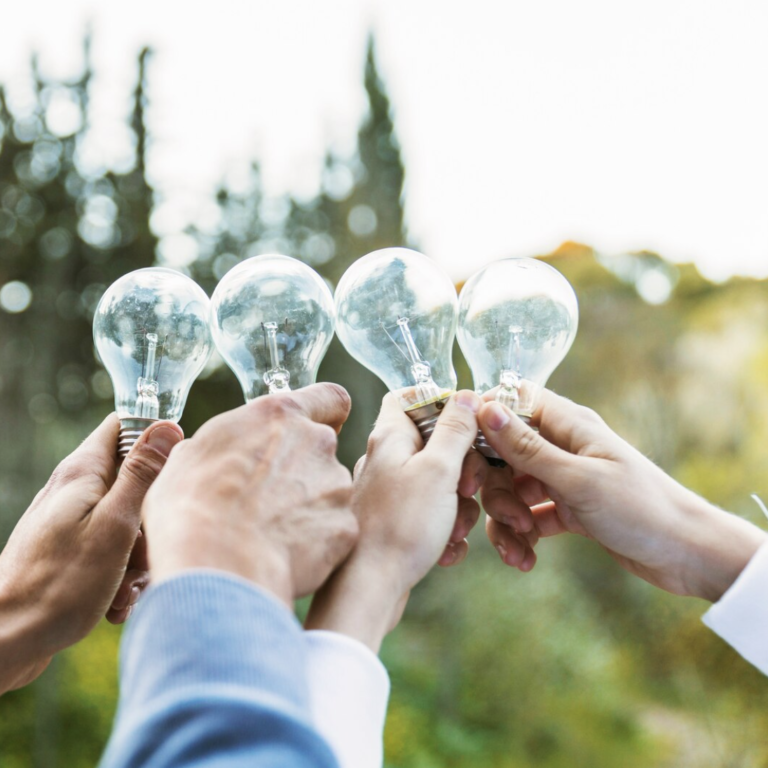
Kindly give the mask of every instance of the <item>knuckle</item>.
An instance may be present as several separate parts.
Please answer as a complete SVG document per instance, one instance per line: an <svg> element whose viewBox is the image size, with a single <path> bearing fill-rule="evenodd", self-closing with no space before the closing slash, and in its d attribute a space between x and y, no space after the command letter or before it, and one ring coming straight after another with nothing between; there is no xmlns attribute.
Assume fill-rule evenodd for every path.
<svg viewBox="0 0 768 768"><path fill-rule="evenodd" d="M89 474L89 464L88 457L83 455L70 455L61 461L54 470L51 476L49 484L59 486L66 485L83 477Z"/></svg>
<svg viewBox="0 0 768 768"><path fill-rule="evenodd" d="M120 471L126 475L139 485L148 487L157 477L165 464L165 460L156 451L143 450L139 450L126 458Z"/></svg>
<svg viewBox="0 0 768 768"><path fill-rule="evenodd" d="M92 488L100 496L106 494L109 488L105 473L99 469L104 464L104 457L95 453L78 451L62 460L54 470L47 484L41 493L41 497L66 486L75 483L83 484L83 487Z"/></svg>
<svg viewBox="0 0 768 768"><path fill-rule="evenodd" d="M342 558L356 545L360 531L359 522L353 513L350 511L343 515L337 530L336 537L339 546L343 551Z"/></svg>
<svg viewBox="0 0 768 768"><path fill-rule="evenodd" d="M335 493L335 497L339 505L346 508L351 506L352 492L353 492L352 475L347 467L336 461L336 473L333 484Z"/></svg>
<svg viewBox="0 0 768 768"><path fill-rule="evenodd" d="M315 424L313 430L315 435L314 439L318 450L323 453L335 455L338 443L338 438L334 429L327 425Z"/></svg>
<svg viewBox="0 0 768 768"><path fill-rule="evenodd" d="M520 434L518 439L517 450L520 454L530 459L536 458L543 448L543 439L533 429L527 429Z"/></svg>
<svg viewBox="0 0 768 768"><path fill-rule="evenodd" d="M470 434L474 435L477 431L477 427L476 423L471 426L467 423L456 417L448 418L443 417L441 421L437 421L441 426L442 431L446 432L457 438L466 439Z"/></svg>
<svg viewBox="0 0 768 768"><path fill-rule="evenodd" d="M336 383L329 382L325 382L319 385L327 391L334 408L345 414L349 412L351 408L351 399L349 394L344 387Z"/></svg>
<svg viewBox="0 0 768 768"><path fill-rule="evenodd" d="M499 519L503 516L505 509L505 498L499 491L493 491L482 494L482 506L488 517L494 519L498 517Z"/></svg>
<svg viewBox="0 0 768 768"><path fill-rule="evenodd" d="M594 410L586 406L579 405L578 408L581 419L595 425L602 425L605 423L601 416Z"/></svg>
<svg viewBox="0 0 768 768"><path fill-rule="evenodd" d="M179 460L180 457L184 459L188 458L188 454L190 451L193 444L190 439L185 439L175 445L173 449L173 454L175 459Z"/></svg>
<svg viewBox="0 0 768 768"><path fill-rule="evenodd" d="M424 452L421 454L423 470L434 479L441 480L446 479L455 474L458 478L459 468L453 465L445 456L436 454L432 452Z"/></svg>
<svg viewBox="0 0 768 768"><path fill-rule="evenodd" d="M383 440L383 435L381 429L377 428L369 435L366 446L366 455L370 457L377 451Z"/></svg>
<svg viewBox="0 0 768 768"><path fill-rule="evenodd" d="M356 478L360 476L364 468L366 462L367 456L363 455L356 462L352 473L352 477Z"/></svg>
<svg viewBox="0 0 768 768"><path fill-rule="evenodd" d="M288 417L299 411L299 407L290 395L272 395L261 398L254 406L254 410L258 409L259 417L268 419L272 421L281 422L285 421Z"/></svg>

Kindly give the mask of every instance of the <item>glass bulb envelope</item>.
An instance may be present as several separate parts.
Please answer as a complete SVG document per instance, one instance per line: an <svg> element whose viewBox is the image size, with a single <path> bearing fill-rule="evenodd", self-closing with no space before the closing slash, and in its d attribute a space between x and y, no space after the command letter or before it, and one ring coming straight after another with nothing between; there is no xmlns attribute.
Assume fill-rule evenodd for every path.
<svg viewBox="0 0 768 768"><path fill-rule="evenodd" d="M452 348L455 335L457 303L456 291L450 279L437 264L422 254L406 248L387 248L369 254L356 261L343 275L336 290L337 334L349 353L380 378L397 397L403 409L411 414L427 405L443 402L456 389L456 376L452 361Z"/></svg>
<svg viewBox="0 0 768 768"><path fill-rule="evenodd" d="M228 272L214 291L211 303L211 321L213 337L219 352L240 381L246 401L268 393L286 392L314 383L319 366L332 339L334 331L335 310L330 289L317 272L297 259L277 254L266 254L247 259Z"/></svg>
<svg viewBox="0 0 768 768"><path fill-rule="evenodd" d="M208 322L209 299L203 290L190 278L173 270L162 268L146 268L126 274L110 286L101 299L95 312L93 325L94 341L99 356L113 382L116 411L122 425L119 452L123 456L148 424L159 419L179 421L191 386L206 364L213 348Z"/></svg>
<svg viewBox="0 0 768 768"><path fill-rule="evenodd" d="M545 262L529 258L511 258L491 263L471 277L464 286L459 297L459 316L458 341L473 374L475 389L481 394L497 387L496 399L505 404L523 418L530 419L536 406L538 396L550 376L566 355L575 338L578 322L578 302L572 287L563 275Z"/></svg>

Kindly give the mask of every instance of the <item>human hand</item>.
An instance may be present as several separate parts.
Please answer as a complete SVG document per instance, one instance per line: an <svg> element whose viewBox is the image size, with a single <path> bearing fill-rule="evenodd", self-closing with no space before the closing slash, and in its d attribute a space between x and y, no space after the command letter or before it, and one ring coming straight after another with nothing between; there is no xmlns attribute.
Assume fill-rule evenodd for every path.
<svg viewBox="0 0 768 768"><path fill-rule="evenodd" d="M521 475L515 479L514 496L532 509L537 531L544 537L570 531L596 539L626 570L667 591L716 601L727 590L767 536L748 522L716 508L666 475L662 470L610 430L596 413L545 390L532 422L541 432L537 433L505 407L495 401L484 404L477 419L489 443ZM492 543L503 550L511 545L512 528L504 522L504 507L492 496L483 502L488 515L487 532Z"/></svg>
<svg viewBox="0 0 768 768"><path fill-rule="evenodd" d="M124 622L147 582L144 540L139 531L142 499L161 469L173 446L183 438L179 427L169 422L154 423L142 435L117 472L118 419L113 413L58 467L18 523L0 557L0 693L28 684L44 670L55 653L83 639L105 614L112 623Z"/></svg>
<svg viewBox="0 0 768 768"><path fill-rule="evenodd" d="M398 622L411 588L422 579L440 558L447 564L464 556L466 547L446 546L453 534L455 538L472 527L479 514L479 508L471 493L465 499L457 493L465 457L477 434L476 414L481 404L479 397L472 392L462 391L453 396L442 411L430 440L424 448L418 429L391 395L386 396L365 456L355 469L353 504L360 526L360 537L351 555L314 598L306 624L307 628L331 629L359 639L377 652L384 635Z"/></svg>
<svg viewBox="0 0 768 768"><path fill-rule="evenodd" d="M190 568L212 568L231 572L259 584L289 605L294 598L316 590L352 548L358 529L351 507L351 474L336 460L337 433L349 414L350 398L340 385L315 384L291 393L268 395L212 419L175 450L162 476L145 499L144 512L153 582L160 582Z"/></svg>

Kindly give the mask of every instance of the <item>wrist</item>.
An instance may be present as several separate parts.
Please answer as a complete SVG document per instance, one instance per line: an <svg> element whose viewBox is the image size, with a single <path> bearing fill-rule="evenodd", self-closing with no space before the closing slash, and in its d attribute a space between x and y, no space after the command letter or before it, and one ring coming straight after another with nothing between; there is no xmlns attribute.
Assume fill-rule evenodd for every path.
<svg viewBox="0 0 768 768"><path fill-rule="evenodd" d="M216 536L184 535L173 541L167 536L164 541L153 541L151 531L149 537L152 581L157 584L193 569L210 569L232 574L249 581L272 594L292 610L294 595L293 583L288 555L279 551L267 541L261 541L254 547L251 542L240 542L234 547L231 542L219 540Z"/></svg>
<svg viewBox="0 0 768 768"><path fill-rule="evenodd" d="M19 686L27 675L29 670L42 662L45 655L38 651L36 641L43 631L39 621L39 611L32 609L23 601L17 598L4 581L0 586L0 695Z"/></svg>
<svg viewBox="0 0 768 768"><path fill-rule="evenodd" d="M370 563L362 562L354 555L337 571L315 595L305 625L305 629L321 629L333 631L357 639L377 654L385 636L398 624L406 604L409 592L402 584L397 569L385 566L377 567Z"/></svg>
<svg viewBox="0 0 768 768"><path fill-rule="evenodd" d="M716 603L736 580L760 547L768 538L768 534L746 520L724 511L697 497L698 504L695 513L689 517L693 527L689 539L692 543L686 559L686 573L684 577L688 594Z"/></svg>

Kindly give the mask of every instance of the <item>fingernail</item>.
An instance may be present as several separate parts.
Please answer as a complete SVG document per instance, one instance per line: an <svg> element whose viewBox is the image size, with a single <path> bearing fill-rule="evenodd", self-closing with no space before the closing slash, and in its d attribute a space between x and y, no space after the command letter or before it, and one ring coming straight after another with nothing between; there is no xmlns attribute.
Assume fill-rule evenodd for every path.
<svg viewBox="0 0 768 768"><path fill-rule="evenodd" d="M149 446L163 455L163 456L168 457L173 447L181 441L181 437L177 431L166 427L158 427L152 431L147 440Z"/></svg>
<svg viewBox="0 0 768 768"><path fill-rule="evenodd" d="M132 604L128 609L125 620L126 621L130 618L134 610L134 606Z"/></svg>
<svg viewBox="0 0 768 768"><path fill-rule="evenodd" d="M501 557L501 559L505 561L507 553L506 549L502 543L496 545L496 548L499 553Z"/></svg>
<svg viewBox="0 0 768 768"><path fill-rule="evenodd" d="M493 402L486 409L486 424L488 428L494 431L499 431L509 423L510 419L509 413L507 409L499 403Z"/></svg>
<svg viewBox="0 0 768 768"><path fill-rule="evenodd" d="M507 526L513 529L515 529L515 525L516 521L511 517L509 516L506 516L502 517L502 522Z"/></svg>
<svg viewBox="0 0 768 768"><path fill-rule="evenodd" d="M136 586L132 586L131 593L129 601L129 605L132 606L137 603L141 595L141 590Z"/></svg>
<svg viewBox="0 0 768 768"><path fill-rule="evenodd" d="M480 398L473 392L466 390L462 390L455 395L455 400L456 404L467 409L476 414L479 410L481 403Z"/></svg>

